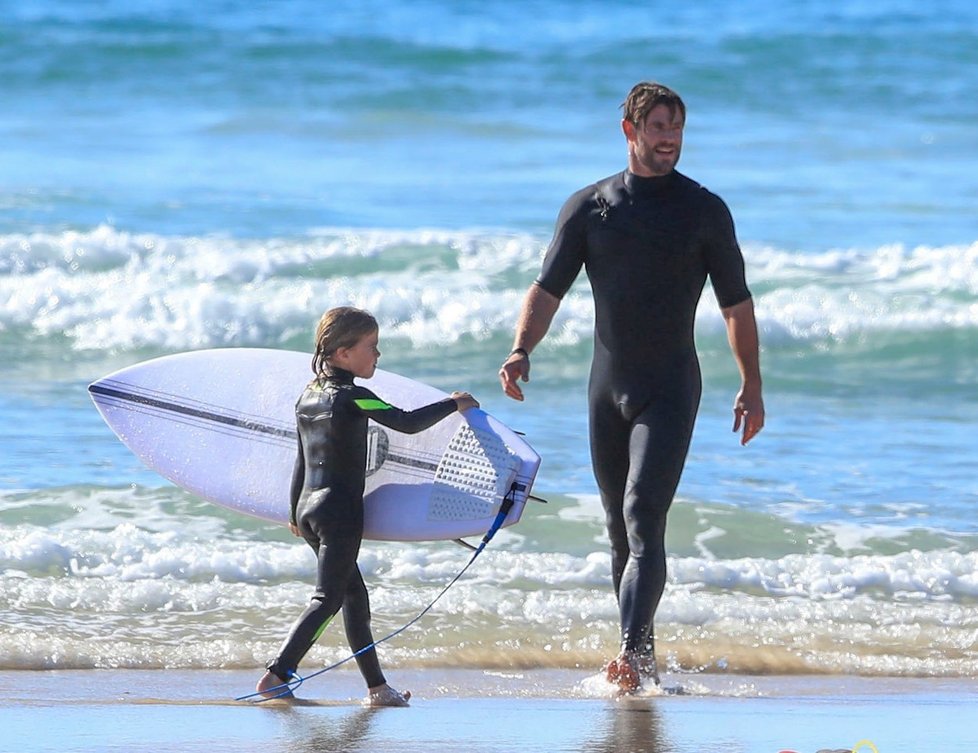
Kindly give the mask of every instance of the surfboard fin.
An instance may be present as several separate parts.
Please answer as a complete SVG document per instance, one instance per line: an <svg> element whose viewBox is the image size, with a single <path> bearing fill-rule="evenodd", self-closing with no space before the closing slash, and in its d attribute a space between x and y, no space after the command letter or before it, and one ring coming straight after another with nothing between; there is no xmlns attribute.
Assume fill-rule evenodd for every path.
<svg viewBox="0 0 978 753"><path fill-rule="evenodd" d="M469 550L473 551L477 550L477 547L467 542L460 538L451 540L455 543Z"/></svg>
<svg viewBox="0 0 978 753"><path fill-rule="evenodd" d="M547 500L533 495L527 495L527 498L534 501L545 504L549 504Z"/></svg>

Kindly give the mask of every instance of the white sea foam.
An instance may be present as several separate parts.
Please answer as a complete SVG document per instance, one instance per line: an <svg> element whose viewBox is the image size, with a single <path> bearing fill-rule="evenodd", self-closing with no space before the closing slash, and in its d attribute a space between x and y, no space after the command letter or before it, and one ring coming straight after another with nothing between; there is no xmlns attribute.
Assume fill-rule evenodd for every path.
<svg viewBox="0 0 978 753"><path fill-rule="evenodd" d="M66 490L10 495L0 535L0 663L9 667L166 666L257 666L266 661L312 592L314 560L307 547L273 526L241 520L176 492ZM669 561L669 582L656 620L661 655L675 666L740 671L824 671L921 674L967 674L978 665L975 648L978 553L948 549L848 556L811 552L778 557L673 556ZM483 666L598 666L616 643L618 612L610 587L612 562L601 544L578 540L559 550L526 545L526 535L505 529L415 629L384 650L388 660L436 666L458 662ZM418 614L469 560L471 554L449 543L401 544L366 542L358 562L370 587L377 636L385 635ZM308 660L312 666L344 656L342 630L328 631ZM695 518L708 530L712 520L736 521L737 512L717 516L702 508ZM591 514L590 497L580 497L584 504L566 523L577 527Z"/></svg>
<svg viewBox="0 0 978 753"><path fill-rule="evenodd" d="M94 581L128 583L165 579L186 583L215 582L260 585L271 582L307 582L312 568L311 554L299 544L232 537L201 538L171 530L153 532L124 522L108 530L69 531L10 528L0 533L0 566L5 572L76 581L81 585ZM811 600L844 600L866 595L893 601L936 600L967 601L978 598L978 552L912 550L890 555L876 554L841 556L817 553L793 554L778 558L671 557L669 561L669 582L677 587L720 590L777 597L800 597ZM578 556L561 552L488 550L482 555L466 583L523 592L601 589L610 581L610 556L603 550ZM366 544L359 564L365 574L382 580L425 587L448 581L467 561L466 551L441 544L418 546Z"/></svg>
<svg viewBox="0 0 978 753"><path fill-rule="evenodd" d="M474 231L358 231L336 228L305 237L246 240L222 237L170 237L129 234L105 226L89 231L0 237L0 327L24 330L40 337L66 336L80 349L151 347L176 349L283 342L307 331L312 317L329 304L350 303L373 310L385 325L385 333L419 343L452 342L463 336L479 339L509 331L526 287L537 272L545 238ZM879 332L924 332L978 328L978 243L967 246L907 249L897 246L806 255L766 248L747 248L749 272L766 345L844 340ZM573 344L589 336L593 306L583 276L558 313L552 344ZM704 335L722 336L722 324L709 294L700 309L699 326Z"/></svg>

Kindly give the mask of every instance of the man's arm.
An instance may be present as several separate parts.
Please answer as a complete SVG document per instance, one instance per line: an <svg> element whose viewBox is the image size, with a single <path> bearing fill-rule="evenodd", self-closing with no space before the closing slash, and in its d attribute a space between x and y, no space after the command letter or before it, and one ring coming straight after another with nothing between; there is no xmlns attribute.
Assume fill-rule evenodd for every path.
<svg viewBox="0 0 978 753"><path fill-rule="evenodd" d="M510 354L504 362L499 372L500 381L504 392L507 396L520 401L524 399L523 393L517 382L519 378L528 383L530 370L529 355L546 334L556 312L560 305L560 299L545 290L535 282L527 291L517 323L513 347L514 351L521 350Z"/></svg>
<svg viewBox="0 0 978 753"><path fill-rule="evenodd" d="M749 298L742 302L721 310L726 324L728 339L734 358L741 374L742 385L735 399L733 432L737 432L743 424L741 444L745 445L763 428L765 415L762 394L762 385L759 362L759 343L752 299Z"/></svg>

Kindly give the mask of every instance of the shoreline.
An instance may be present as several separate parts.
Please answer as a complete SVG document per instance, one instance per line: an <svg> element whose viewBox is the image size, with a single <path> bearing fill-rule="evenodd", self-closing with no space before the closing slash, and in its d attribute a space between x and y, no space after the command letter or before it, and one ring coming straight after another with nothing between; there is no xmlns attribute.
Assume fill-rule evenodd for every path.
<svg viewBox="0 0 978 753"><path fill-rule="evenodd" d="M641 753L724 751L815 753L820 750L850 749L863 739L872 742L878 753L923 749L978 750L978 733L961 712L978 702L978 679L799 676L666 675L662 682L667 691L617 699L599 676L575 670L500 671L455 669L395 670L387 672L392 686L413 692L410 709L366 709L359 705L364 692L356 671L338 671L311 681L297 691L301 703L278 701L256 704L233 699L250 692L260 673L256 670L65 670L0 672L0 689L5 697L0 714L8 739L20 741L19 751L77 753L111 750L166 752L196 750L221 753L288 744L289 749L304 751L397 751L403 753L478 751Z"/></svg>

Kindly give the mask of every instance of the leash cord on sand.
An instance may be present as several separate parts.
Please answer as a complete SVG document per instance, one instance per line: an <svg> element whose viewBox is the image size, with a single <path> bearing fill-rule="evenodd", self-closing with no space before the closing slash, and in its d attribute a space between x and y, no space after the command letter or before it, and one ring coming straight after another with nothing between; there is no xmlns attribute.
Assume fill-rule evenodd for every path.
<svg viewBox="0 0 978 753"><path fill-rule="evenodd" d="M303 677L294 672L288 682L269 688L264 691L251 693L234 699L238 701L247 701L257 703L289 696L296 689L307 680L332 670L354 659L358 656L397 636L416 623L429 612L442 597L465 573L483 551L501 526L515 502L515 492L518 486L514 483L504 498L494 521L467 563L423 610L407 623L384 637L374 641L343 659ZM268 697L267 693L277 693Z"/></svg>

